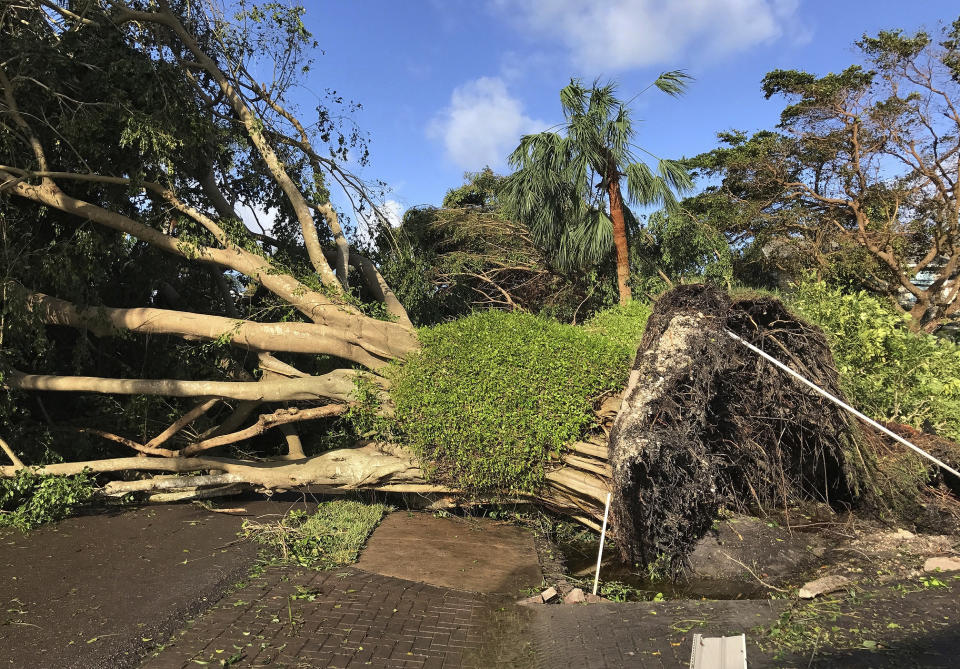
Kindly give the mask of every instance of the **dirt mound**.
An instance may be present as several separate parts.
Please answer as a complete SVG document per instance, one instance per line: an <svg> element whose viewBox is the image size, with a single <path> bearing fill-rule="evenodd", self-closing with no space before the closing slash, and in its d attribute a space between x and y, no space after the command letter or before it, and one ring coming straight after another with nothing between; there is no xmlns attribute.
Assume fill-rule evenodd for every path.
<svg viewBox="0 0 960 669"><path fill-rule="evenodd" d="M625 561L678 574L696 542L708 531L721 506L739 509L781 507L796 501L813 499L837 506L856 502L871 475L872 459L859 427L845 412L804 387L725 334L726 329L782 360L829 392L843 396L826 337L819 329L796 318L778 300L767 297L734 300L716 287L697 285L677 287L658 300L641 344L621 410L610 436L614 481L615 530Z"/></svg>

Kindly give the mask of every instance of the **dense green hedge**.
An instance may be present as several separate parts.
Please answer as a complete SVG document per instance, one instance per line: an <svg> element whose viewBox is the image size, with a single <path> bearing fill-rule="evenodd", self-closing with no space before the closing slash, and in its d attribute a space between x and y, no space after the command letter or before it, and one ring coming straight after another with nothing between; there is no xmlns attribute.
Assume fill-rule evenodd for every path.
<svg viewBox="0 0 960 669"><path fill-rule="evenodd" d="M823 328L828 336L847 395L860 410L876 419L897 421L922 428L925 422L943 436L960 442L960 345L930 335L913 333L908 329L906 317L893 311L891 307L879 299L864 292L849 294L815 281L799 285L790 302L798 314Z"/></svg>
<svg viewBox="0 0 960 669"><path fill-rule="evenodd" d="M391 394L396 405L396 426L422 462L434 463L431 476L477 491L532 491L542 482L544 457L582 436L594 419L593 402L607 391L623 388L650 308L640 302L602 313L584 326L572 326L524 313L478 312L453 322L420 330L422 350L394 369Z"/></svg>

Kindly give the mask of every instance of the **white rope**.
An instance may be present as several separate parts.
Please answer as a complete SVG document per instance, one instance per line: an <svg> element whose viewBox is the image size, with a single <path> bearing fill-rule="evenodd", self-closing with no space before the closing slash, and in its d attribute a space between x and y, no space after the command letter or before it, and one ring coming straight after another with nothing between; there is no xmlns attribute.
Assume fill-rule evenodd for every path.
<svg viewBox="0 0 960 669"><path fill-rule="evenodd" d="M605 536L611 500L611 493L608 492L606 500L605 510L602 530L595 577L592 594L597 595L600 570L603 552Z"/></svg>
<svg viewBox="0 0 960 669"><path fill-rule="evenodd" d="M960 472L946 464L939 459L910 442L879 423L873 420L828 392L824 390L772 356L728 330L725 330L726 334L798 380L816 392L874 427L960 479Z"/></svg>

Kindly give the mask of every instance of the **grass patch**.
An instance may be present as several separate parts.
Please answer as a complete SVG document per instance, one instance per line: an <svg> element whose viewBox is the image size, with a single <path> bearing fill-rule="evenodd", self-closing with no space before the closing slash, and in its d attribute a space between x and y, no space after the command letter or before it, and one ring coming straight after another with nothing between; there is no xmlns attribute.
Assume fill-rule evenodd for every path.
<svg viewBox="0 0 960 669"><path fill-rule="evenodd" d="M296 565L318 570L332 569L355 562L367 539L389 508L379 504L369 504L348 500L337 500L319 504L316 512L311 515L299 510L290 511L281 520L271 523L244 522L240 534L270 549L272 562Z"/></svg>

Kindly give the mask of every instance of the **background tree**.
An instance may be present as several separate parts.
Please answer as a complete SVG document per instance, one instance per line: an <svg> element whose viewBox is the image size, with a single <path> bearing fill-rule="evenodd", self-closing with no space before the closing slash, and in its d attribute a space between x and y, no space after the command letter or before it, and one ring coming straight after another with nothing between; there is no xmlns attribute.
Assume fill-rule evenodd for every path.
<svg viewBox="0 0 960 669"><path fill-rule="evenodd" d="M658 159L656 173L636 153L646 151L633 143L635 132L628 105L616 98L616 84L584 86L579 80L572 80L560 93L564 120L562 132L550 131L524 136L509 160L516 171L506 182L501 197L511 216L529 229L537 245L547 250L552 262L562 269L595 265L615 249L618 288L621 304L631 299L628 228L636 228L636 220L624 202L621 184L625 182L627 198L632 204L676 206L674 191L683 191L692 185L686 170L674 161ZM662 73L652 85L673 97L682 94L689 76L680 71Z"/></svg>
<svg viewBox="0 0 960 669"><path fill-rule="evenodd" d="M740 131L719 135L725 146L690 161L702 174L722 180L685 204L725 234L750 266L775 269L788 275L812 267L822 276L869 289L912 317L912 327L929 331L958 314L960 285L960 202L957 197L960 163L960 19L944 30L938 43L924 30L910 36L894 29L856 42L868 69L856 64L841 72L820 77L797 70L776 70L766 75L762 87L767 98L781 94L791 103L781 112L780 132L761 132L749 137Z"/></svg>
<svg viewBox="0 0 960 669"><path fill-rule="evenodd" d="M478 173L465 173L465 184L447 191L441 208L428 206L414 207L406 212L398 229L380 228L375 256L383 272L417 325L430 325L470 313L474 309L516 310L549 315L562 321L583 320L603 306L609 306L616 297L603 279L612 272L612 263L606 258L600 266L587 271L563 272L550 262L547 251L537 245L535 237L527 227L509 217L499 198L505 178L486 168Z"/></svg>

